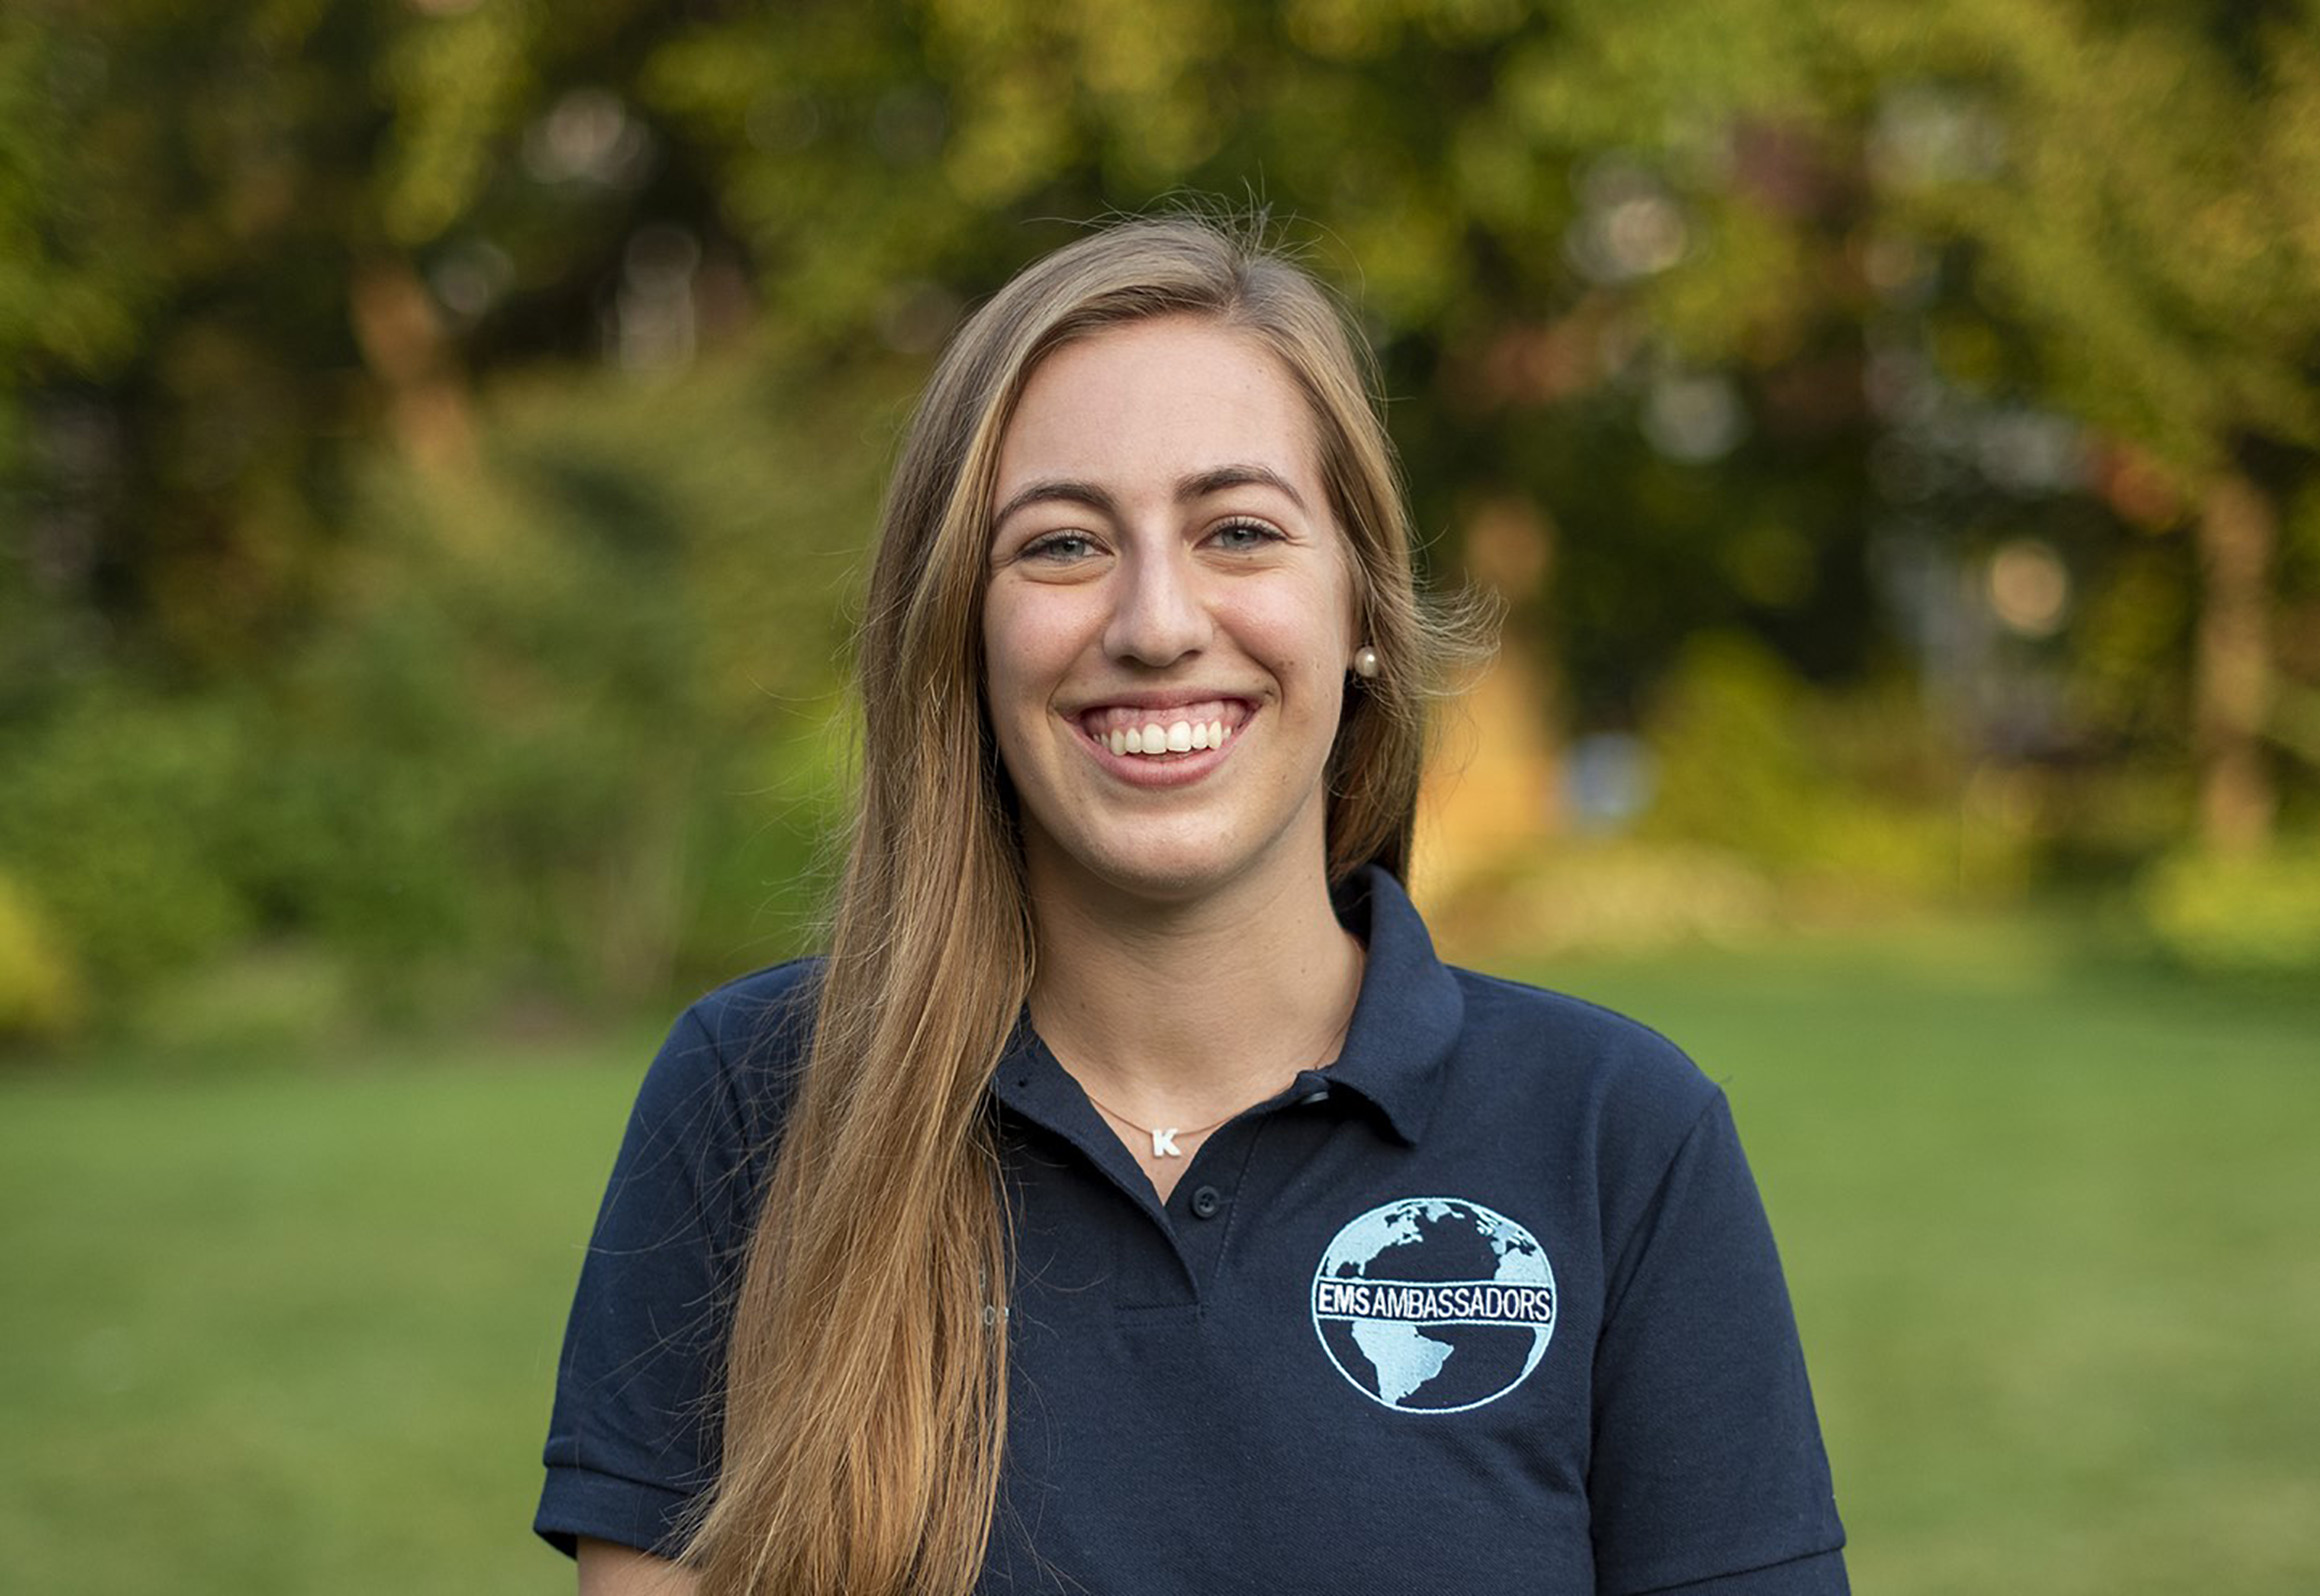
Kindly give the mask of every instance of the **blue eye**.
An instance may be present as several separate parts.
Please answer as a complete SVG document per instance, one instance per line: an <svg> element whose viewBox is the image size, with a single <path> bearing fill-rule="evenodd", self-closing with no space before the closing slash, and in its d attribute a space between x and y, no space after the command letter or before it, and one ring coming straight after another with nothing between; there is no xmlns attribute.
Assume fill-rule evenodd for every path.
<svg viewBox="0 0 2320 1596"><path fill-rule="evenodd" d="M1069 563L1091 556L1095 551L1093 540L1085 534L1067 531L1050 534L1033 540L1021 551L1020 558L1055 563Z"/></svg>
<svg viewBox="0 0 2320 1596"><path fill-rule="evenodd" d="M1235 520L1220 527L1210 536L1220 547L1229 552L1252 552L1268 544L1280 541L1283 535L1276 529L1261 522L1250 520Z"/></svg>

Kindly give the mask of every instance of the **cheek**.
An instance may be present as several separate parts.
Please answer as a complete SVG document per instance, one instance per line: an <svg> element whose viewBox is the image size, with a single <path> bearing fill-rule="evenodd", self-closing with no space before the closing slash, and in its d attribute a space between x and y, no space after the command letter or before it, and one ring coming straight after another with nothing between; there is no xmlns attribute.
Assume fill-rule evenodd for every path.
<svg viewBox="0 0 2320 1596"><path fill-rule="evenodd" d="M1283 676L1335 680L1345 672L1356 642L1355 603L1348 583L1342 580L1266 591L1241 607L1236 630L1245 648Z"/></svg>
<svg viewBox="0 0 2320 1596"><path fill-rule="evenodd" d="M1028 593L994 589L984 607L984 678L987 707L1005 748L1010 729L1026 715L1040 713L1064 677L1079 648L1068 605L1040 601L1056 597L1053 593Z"/></svg>
<svg viewBox="0 0 2320 1596"><path fill-rule="evenodd" d="M1237 618L1232 632L1237 648L1273 680L1289 706L1310 715L1317 706L1334 703L1344 666L1339 654L1339 635L1329 609L1315 607L1311 601L1247 608Z"/></svg>
<svg viewBox="0 0 2320 1596"><path fill-rule="evenodd" d="M983 681L983 709L987 729L1006 779L1019 789L1026 774L1027 732L1024 705L1029 688L1023 678L1023 659L1011 640L995 630L986 633Z"/></svg>

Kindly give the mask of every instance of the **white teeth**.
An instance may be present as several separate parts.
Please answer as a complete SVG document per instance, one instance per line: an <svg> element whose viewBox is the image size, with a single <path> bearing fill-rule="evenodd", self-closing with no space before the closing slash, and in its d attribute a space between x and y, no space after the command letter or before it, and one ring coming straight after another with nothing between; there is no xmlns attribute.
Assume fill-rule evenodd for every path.
<svg viewBox="0 0 2320 1596"><path fill-rule="evenodd" d="M1221 719L1205 721L1180 720L1164 726L1155 720L1138 726L1115 727L1108 731L1095 733L1096 740L1116 755L1157 755L1224 748L1232 734Z"/></svg>

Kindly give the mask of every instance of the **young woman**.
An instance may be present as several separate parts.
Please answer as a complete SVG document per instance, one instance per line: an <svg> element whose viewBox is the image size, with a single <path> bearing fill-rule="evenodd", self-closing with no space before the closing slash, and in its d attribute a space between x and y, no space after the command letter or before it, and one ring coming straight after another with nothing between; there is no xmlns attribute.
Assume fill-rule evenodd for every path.
<svg viewBox="0 0 2320 1596"><path fill-rule="evenodd" d="M1443 649L1416 602L1406 513L1363 363L1334 306L1301 271L1200 221L1115 226L1033 264L967 323L941 361L912 426L887 504L859 655L865 730L860 810L827 958L759 972L711 994L682 1018L645 1082L588 1253L565 1347L537 1529L581 1558L582 1589L778 1593L1659 1592L1759 1596L1843 1592L1842 1535L1777 1258L1720 1092L1660 1037L1585 1003L1442 966L1403 891L1428 695Z"/></svg>

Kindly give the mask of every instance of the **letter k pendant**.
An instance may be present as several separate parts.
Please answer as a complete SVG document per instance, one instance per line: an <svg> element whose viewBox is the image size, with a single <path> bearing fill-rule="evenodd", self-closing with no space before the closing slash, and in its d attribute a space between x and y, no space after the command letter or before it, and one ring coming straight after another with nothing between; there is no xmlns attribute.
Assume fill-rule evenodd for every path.
<svg viewBox="0 0 2320 1596"><path fill-rule="evenodd" d="M1120 1125L1147 1136L1150 1141L1150 1157L1154 1159L1185 1157L1177 1141L1180 1135L1203 1136L1228 1122L1224 1119L1208 1125L1189 1129L1179 1126L1147 1127L1130 1120L1091 1096L1087 1099L1099 1112Z"/></svg>

